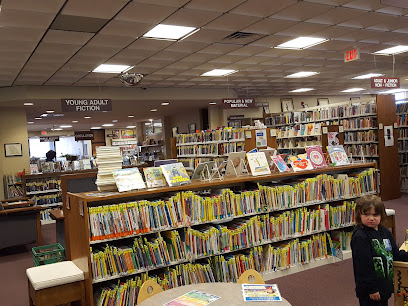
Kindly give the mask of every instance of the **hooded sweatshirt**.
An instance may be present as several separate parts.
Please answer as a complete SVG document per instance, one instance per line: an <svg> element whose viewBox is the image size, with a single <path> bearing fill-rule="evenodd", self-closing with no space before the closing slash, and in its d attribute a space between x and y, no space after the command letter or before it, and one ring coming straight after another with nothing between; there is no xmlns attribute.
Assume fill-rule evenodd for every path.
<svg viewBox="0 0 408 306"><path fill-rule="evenodd" d="M351 241L354 274L356 286L356 294L358 298L369 298L369 294L379 292L382 300L388 300L393 292L393 261L408 261L408 253L404 251L399 250L390 231L380 225L377 230L361 225L357 225L354 229Z"/></svg>

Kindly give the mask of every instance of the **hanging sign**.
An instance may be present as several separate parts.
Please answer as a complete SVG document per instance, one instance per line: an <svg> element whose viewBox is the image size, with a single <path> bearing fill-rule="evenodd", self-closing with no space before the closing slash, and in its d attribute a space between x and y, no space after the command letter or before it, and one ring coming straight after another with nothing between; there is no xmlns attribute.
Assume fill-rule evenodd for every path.
<svg viewBox="0 0 408 306"><path fill-rule="evenodd" d="M40 142L48 142L59 141L59 136L40 136Z"/></svg>
<svg viewBox="0 0 408 306"><path fill-rule="evenodd" d="M94 139L94 135L93 131L74 131L75 141L82 140L92 140Z"/></svg>
<svg viewBox="0 0 408 306"><path fill-rule="evenodd" d="M255 102L256 107L269 107L269 102L257 102L256 104Z"/></svg>
<svg viewBox="0 0 408 306"><path fill-rule="evenodd" d="M255 102L255 100L251 98L233 98L231 99L223 99L222 102L222 107L227 109L240 108L254 108L256 107Z"/></svg>
<svg viewBox="0 0 408 306"><path fill-rule="evenodd" d="M61 99L61 106L63 112L91 112L108 111L112 111L112 99L77 99Z"/></svg>
<svg viewBox="0 0 408 306"><path fill-rule="evenodd" d="M241 120L245 118L245 116L243 115L231 115L233 116L229 116L228 119L229 120Z"/></svg>
<svg viewBox="0 0 408 306"><path fill-rule="evenodd" d="M376 77L372 77L371 80L371 88L400 88L400 82L399 78L394 78Z"/></svg>
<svg viewBox="0 0 408 306"><path fill-rule="evenodd" d="M355 48L357 49L350 50L345 52L344 55L344 62L348 62L360 59L360 55L359 48Z"/></svg>

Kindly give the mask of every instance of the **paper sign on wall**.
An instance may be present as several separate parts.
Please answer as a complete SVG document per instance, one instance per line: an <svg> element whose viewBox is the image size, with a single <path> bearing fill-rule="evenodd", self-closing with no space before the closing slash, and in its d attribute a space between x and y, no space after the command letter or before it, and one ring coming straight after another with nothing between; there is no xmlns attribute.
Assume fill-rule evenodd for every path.
<svg viewBox="0 0 408 306"><path fill-rule="evenodd" d="M384 133L385 145L386 147L391 146L395 145L394 144L393 129L392 125L388 126L384 126Z"/></svg>
<svg viewBox="0 0 408 306"><path fill-rule="evenodd" d="M255 131L256 137L256 147L266 147L267 145L267 140L266 129L261 129L263 130L257 130Z"/></svg>

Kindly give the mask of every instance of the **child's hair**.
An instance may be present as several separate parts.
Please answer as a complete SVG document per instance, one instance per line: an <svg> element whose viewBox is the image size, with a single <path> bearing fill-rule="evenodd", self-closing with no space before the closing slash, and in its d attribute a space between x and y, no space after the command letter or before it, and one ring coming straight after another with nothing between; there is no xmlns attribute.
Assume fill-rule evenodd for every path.
<svg viewBox="0 0 408 306"><path fill-rule="evenodd" d="M362 214L367 212L373 207L376 214L378 214L382 217L380 223L382 226L384 221L385 223L386 215L385 208L383 203L380 197L373 195L364 195L357 200L356 205L355 213L355 218L356 224L360 225L362 224L361 217Z"/></svg>

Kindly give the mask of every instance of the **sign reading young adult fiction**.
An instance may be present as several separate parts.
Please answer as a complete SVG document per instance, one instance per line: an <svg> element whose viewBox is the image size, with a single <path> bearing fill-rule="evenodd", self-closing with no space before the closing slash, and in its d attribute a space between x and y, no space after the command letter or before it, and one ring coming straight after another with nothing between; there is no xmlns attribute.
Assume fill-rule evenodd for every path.
<svg viewBox="0 0 408 306"><path fill-rule="evenodd" d="M393 89L394 88L400 88L400 82L399 78L394 78L376 77L372 77L371 80L371 88L389 88Z"/></svg>
<svg viewBox="0 0 408 306"><path fill-rule="evenodd" d="M222 107L227 109L240 108L254 108L256 107L255 100L251 98L233 98L229 99L223 99L222 102Z"/></svg>
<svg viewBox="0 0 408 306"><path fill-rule="evenodd" d="M66 99L61 99L61 106L63 112L89 112L108 111L112 111L112 99L82 99L68 98L70 99L64 98Z"/></svg>
<svg viewBox="0 0 408 306"><path fill-rule="evenodd" d="M74 137L75 135L75 141L82 140L92 140L94 139L94 135L93 131L75 131Z"/></svg>

